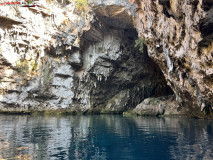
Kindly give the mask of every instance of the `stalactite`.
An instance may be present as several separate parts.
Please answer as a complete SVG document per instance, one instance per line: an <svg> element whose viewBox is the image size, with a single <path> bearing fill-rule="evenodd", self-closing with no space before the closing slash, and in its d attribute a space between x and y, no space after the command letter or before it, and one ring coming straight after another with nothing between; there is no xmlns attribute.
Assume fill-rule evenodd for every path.
<svg viewBox="0 0 213 160"><path fill-rule="evenodd" d="M96 82L95 81L94 83L95 89L97 86Z"/></svg>
<svg viewBox="0 0 213 160"><path fill-rule="evenodd" d="M29 46L32 51L32 33L30 31L29 36Z"/></svg>
<svg viewBox="0 0 213 160"><path fill-rule="evenodd" d="M5 30L5 33L4 38L7 39L8 32L6 28Z"/></svg>
<svg viewBox="0 0 213 160"><path fill-rule="evenodd" d="M174 66L173 67L173 63L170 57L169 58L169 53L168 48L167 50L164 43L163 47L164 55L167 62L167 65L169 69L169 73L170 72L172 71Z"/></svg>

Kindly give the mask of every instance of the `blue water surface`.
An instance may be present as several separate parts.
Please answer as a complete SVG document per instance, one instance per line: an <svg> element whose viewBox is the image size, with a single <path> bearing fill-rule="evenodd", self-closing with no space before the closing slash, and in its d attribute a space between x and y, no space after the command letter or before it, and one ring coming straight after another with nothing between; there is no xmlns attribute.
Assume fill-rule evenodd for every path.
<svg viewBox="0 0 213 160"><path fill-rule="evenodd" d="M191 160L204 159L209 160L213 159L213 120L201 120L185 118L167 118L145 117L140 117L134 116L128 117L117 115L104 115L82 116L34 116L0 115L0 159L43 160L170 160L174 159L181 160L187 159Z"/></svg>

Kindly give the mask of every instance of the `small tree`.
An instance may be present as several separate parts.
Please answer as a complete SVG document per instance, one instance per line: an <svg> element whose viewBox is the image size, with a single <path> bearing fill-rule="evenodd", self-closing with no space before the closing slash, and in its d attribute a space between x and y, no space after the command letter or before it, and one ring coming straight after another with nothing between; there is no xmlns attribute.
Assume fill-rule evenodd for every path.
<svg viewBox="0 0 213 160"><path fill-rule="evenodd" d="M79 11L81 11L85 12L87 8L88 4L87 5L87 0L71 0L69 1L74 1L76 5L76 9Z"/></svg>
<svg viewBox="0 0 213 160"><path fill-rule="evenodd" d="M135 47L139 47L139 51L143 52L144 39L142 38L138 38L140 39L135 40Z"/></svg>

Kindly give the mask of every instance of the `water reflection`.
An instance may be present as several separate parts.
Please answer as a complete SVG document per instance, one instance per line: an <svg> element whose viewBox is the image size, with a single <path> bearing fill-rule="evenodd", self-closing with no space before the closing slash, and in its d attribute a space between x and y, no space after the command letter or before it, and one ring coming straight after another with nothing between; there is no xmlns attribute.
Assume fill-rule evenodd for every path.
<svg viewBox="0 0 213 160"><path fill-rule="evenodd" d="M211 145L213 141L213 121L207 120L201 120L177 118L156 118L111 116L107 115L95 116L66 116L62 117L40 116L12 116L0 115L0 159L24 159L28 160L35 159L44 160L49 159L53 160L58 159L90 159L94 160L99 159L103 160L106 159L175 159L213 159L213 146Z"/></svg>

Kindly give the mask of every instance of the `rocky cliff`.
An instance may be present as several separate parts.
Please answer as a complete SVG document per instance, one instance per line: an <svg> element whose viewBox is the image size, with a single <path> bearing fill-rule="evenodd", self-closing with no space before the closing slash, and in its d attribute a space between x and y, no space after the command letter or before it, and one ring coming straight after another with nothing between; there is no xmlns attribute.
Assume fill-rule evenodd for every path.
<svg viewBox="0 0 213 160"><path fill-rule="evenodd" d="M139 34L139 35L145 39L149 55L159 66L164 74L165 77L168 84L173 90L180 105L189 109L190 113L194 116L202 117L208 114L212 115L213 97L213 31L213 21L212 17L213 13L213 2L210 0L194 0L190 1L174 0L160 0L158 1L135 1L138 6L137 12L139 16L137 17L136 24Z"/></svg>
<svg viewBox="0 0 213 160"><path fill-rule="evenodd" d="M212 54L212 1L180 1L176 0L160 1L130 1L126 0L120 1L116 0L112 1L97 1L89 0L86 5L79 7L78 1L44 1L34 8L29 8L14 6L7 6L1 7L0 18L1 24L0 28L1 36L0 78L1 82L0 111L5 112L60 111L79 112L120 113L134 108L140 104L133 112L140 114L147 113L151 109L158 114L188 114L198 117L205 117L211 115L212 111L213 85ZM174 105L161 105L160 112L156 111L157 106L142 101L150 97L163 97L157 99ZM175 98L171 98L170 94L175 94ZM175 111L168 112L172 107Z"/></svg>

